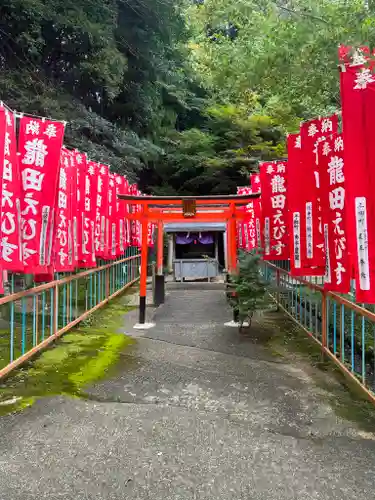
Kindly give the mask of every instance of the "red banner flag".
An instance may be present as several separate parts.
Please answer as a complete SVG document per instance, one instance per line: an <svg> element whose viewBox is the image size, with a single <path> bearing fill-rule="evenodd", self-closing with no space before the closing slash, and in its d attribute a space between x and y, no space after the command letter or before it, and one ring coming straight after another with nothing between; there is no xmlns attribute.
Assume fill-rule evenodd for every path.
<svg viewBox="0 0 375 500"><path fill-rule="evenodd" d="M320 178L321 200L326 256L326 269L324 289L341 293L350 293L351 273L350 257L347 244L348 238L346 219L346 195L347 185L345 177L344 154L344 144L342 135L334 134L319 145L319 156Z"/></svg>
<svg viewBox="0 0 375 500"><path fill-rule="evenodd" d="M318 146L326 137L333 133L337 133L338 127L338 119L336 115L309 121L302 124L301 127L302 164L304 181L299 187L299 199L301 203L301 263L305 276L322 276L325 272L325 259L324 238L322 225L319 192Z"/></svg>
<svg viewBox="0 0 375 500"><path fill-rule="evenodd" d="M261 249L263 244L262 241L262 232L261 225L262 215L261 198L256 198L253 202L256 229L256 236L257 242L256 244L257 248ZM250 179L251 189L253 193L261 193L261 188L260 175L258 174L251 174Z"/></svg>
<svg viewBox="0 0 375 500"><path fill-rule="evenodd" d="M155 224L153 223L149 223L148 226L148 247L153 248L154 246L154 240Z"/></svg>
<svg viewBox="0 0 375 500"><path fill-rule="evenodd" d="M247 204L246 209L246 222L248 238L247 247L247 251L251 251L257 248L257 238L256 223L255 206L258 200L253 200Z"/></svg>
<svg viewBox="0 0 375 500"><path fill-rule="evenodd" d="M120 200L118 197L119 194L124 194L125 188L125 179L123 176L115 174L116 184L116 210L117 238L117 242L116 247L117 251L116 253L117 257L118 257L124 254L126 246L126 237L125 214L125 202Z"/></svg>
<svg viewBox="0 0 375 500"><path fill-rule="evenodd" d="M83 263L84 267L96 267L95 239L95 227L96 209L97 187L97 180L96 175L98 168L98 164L88 160L84 177L83 204L83 223L82 230L83 238L82 245Z"/></svg>
<svg viewBox="0 0 375 500"><path fill-rule="evenodd" d="M354 52L347 48L342 47L339 53L341 57L341 91L343 130L343 135L345 147L345 167L348 235L349 239L349 251L353 257L356 285L356 298L358 302L369 303L375 303L375 227L372 223L375 219L375 201L374 197L375 179L374 167L375 163L372 150L372 142L374 126L375 102L375 78L373 74L373 63L367 64L369 52L367 48L358 49Z"/></svg>
<svg viewBox="0 0 375 500"><path fill-rule="evenodd" d="M76 227L75 231L77 244L76 246L78 265L77 267L84 267L83 262L83 219L84 199L85 179L87 164L87 155L76 150L72 154L72 165L75 164L76 184L76 205L75 210L73 207L73 223Z"/></svg>
<svg viewBox="0 0 375 500"><path fill-rule="evenodd" d="M108 201L108 212L107 216L108 230L109 239L107 249L107 259L116 259L116 246L117 240L116 231L117 227L116 217L117 195L117 188L115 175L113 173L109 173Z"/></svg>
<svg viewBox="0 0 375 500"><path fill-rule="evenodd" d="M124 220L124 251L131 245L131 222L128 217L128 215L130 212L129 204L124 200L120 200L120 212ZM130 188L129 183L126 177L122 177L123 181L120 190L120 194L130 194Z"/></svg>
<svg viewBox="0 0 375 500"><path fill-rule="evenodd" d="M63 148L61 152L61 157L59 179L57 196L58 202L58 207L56 211L55 230L54 257L54 267L56 272L66 272L74 270L73 257L73 215L72 211L73 205L72 201L73 183L73 170L71 164L71 155L69 151Z"/></svg>
<svg viewBox="0 0 375 500"><path fill-rule="evenodd" d="M1 190L1 237L2 259L1 268L11 271L23 271L22 245L21 238L21 184L17 151L15 127L15 117L13 113L3 107L0 107L0 158L2 183Z"/></svg>
<svg viewBox="0 0 375 500"><path fill-rule="evenodd" d="M141 246L141 235L140 222L138 221L132 221L131 228L131 244L132 246L140 248ZM134 196L139 196L139 192L136 184L134 184L130 186L130 194ZM130 205L131 207L132 213L135 213L140 212L141 208L139 205Z"/></svg>
<svg viewBox="0 0 375 500"><path fill-rule="evenodd" d="M243 244L242 248L249 252L259 247L257 239L256 218L256 208L259 203L259 199L255 199L248 203L244 209L246 215L244 221L238 224L242 224ZM253 192L251 187L245 187L241 188L237 188L238 195L249 195Z"/></svg>
<svg viewBox="0 0 375 500"><path fill-rule="evenodd" d="M74 269L78 267L80 258L79 249L81 238L81 228L82 226L81 221L80 198L79 185L81 162L81 153L75 150L69 152L70 164L70 182L72 225L72 244L73 248L72 259L72 264Z"/></svg>
<svg viewBox="0 0 375 500"><path fill-rule="evenodd" d="M264 232L264 260L285 260L289 258L289 246L287 220L287 214L288 210L287 201L287 193L286 172L287 166L285 162L265 162L260 165L260 174L262 198L262 217Z"/></svg>
<svg viewBox="0 0 375 500"><path fill-rule="evenodd" d="M237 221L236 225L237 237L237 246L239 249L246 250L248 243L248 237L247 228L244 218L243 220ZM246 194L247 188L243 187L237 187L237 193L240 197L241 196Z"/></svg>
<svg viewBox="0 0 375 500"><path fill-rule="evenodd" d="M109 181L109 166L101 164L96 164L95 166L97 181L96 207L95 224L95 246L96 256L105 259L107 256L107 242L109 237L107 230L108 195Z"/></svg>
<svg viewBox="0 0 375 500"><path fill-rule="evenodd" d="M302 238L303 238L304 250L306 246L305 233L301 233L301 219L303 211L303 201L300 197L301 187L303 184L303 178L304 172L302 167L301 134L290 134L287 138L288 162L287 176L288 188L288 202L289 210L288 217L290 232L290 254L291 274L294 276L303 276L305 270L302 266L301 256Z"/></svg>
<svg viewBox="0 0 375 500"><path fill-rule="evenodd" d="M64 123L27 117L21 117L19 134L20 172L22 182L23 198L21 203L22 211L22 235L23 259L25 266L25 273L43 273L48 272L48 267L51 263L51 257L53 242L54 222L55 218L54 214L59 173L60 157L64 134ZM59 200L59 204L63 204L63 200Z"/></svg>

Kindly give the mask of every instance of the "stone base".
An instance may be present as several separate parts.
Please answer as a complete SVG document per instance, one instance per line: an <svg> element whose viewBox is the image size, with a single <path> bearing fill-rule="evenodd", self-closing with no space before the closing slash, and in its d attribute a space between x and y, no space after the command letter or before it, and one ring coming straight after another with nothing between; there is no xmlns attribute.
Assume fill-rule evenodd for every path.
<svg viewBox="0 0 375 500"><path fill-rule="evenodd" d="M239 322L235 322L234 320L229 321L231 322L226 322L224 325L228 327L239 328L241 325ZM245 322L242 325L243 328L244 326L245 328L250 326L248 322Z"/></svg>
<svg viewBox="0 0 375 500"><path fill-rule="evenodd" d="M156 325L153 323L136 323L133 328L139 330L147 330L152 328Z"/></svg>

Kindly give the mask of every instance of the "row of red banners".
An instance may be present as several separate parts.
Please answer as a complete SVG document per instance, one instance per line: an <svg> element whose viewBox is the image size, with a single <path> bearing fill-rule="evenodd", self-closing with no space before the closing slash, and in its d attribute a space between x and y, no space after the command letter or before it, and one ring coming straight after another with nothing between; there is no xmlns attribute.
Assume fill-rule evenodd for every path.
<svg viewBox="0 0 375 500"><path fill-rule="evenodd" d="M90 161L84 153L68 150L63 145L65 123L25 116L19 117L18 138L16 131L16 114L2 105L0 109L0 181L1 201L0 224L2 257L0 266L2 270L40 275L69 271L79 268L95 267L97 258L109 260L119 257L130 246L141 246L140 222L130 223L128 216L129 205L118 200L118 193L140 195L136 185L129 185L126 177L110 172L109 166ZM149 226L148 246L153 244L153 225Z"/></svg>
<svg viewBox="0 0 375 500"><path fill-rule="evenodd" d="M301 124L300 131L287 137L288 161L261 162L258 175L253 175L250 181L251 188L238 188L239 194L259 191L254 179L260 180L261 198L248 207L249 217L237 227L238 247L248 250L262 248L264 260L290 260L291 276L323 276L325 290L343 293L351 292L351 279L355 280L356 298L358 302L375 303L375 219L375 157L372 153L371 137L375 128L375 91L374 58L366 47L354 50L348 47L341 47L339 53L341 68L342 133L339 133L339 119L337 115L312 120ZM259 237L253 239L252 229L258 219L260 223Z"/></svg>

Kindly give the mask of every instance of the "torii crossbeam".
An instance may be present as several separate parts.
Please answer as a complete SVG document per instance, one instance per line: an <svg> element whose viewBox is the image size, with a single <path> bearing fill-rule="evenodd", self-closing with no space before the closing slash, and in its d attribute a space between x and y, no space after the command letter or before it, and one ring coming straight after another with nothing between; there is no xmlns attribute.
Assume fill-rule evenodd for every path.
<svg viewBox="0 0 375 500"><path fill-rule="evenodd" d="M189 222L225 222L227 226L228 272L235 272L237 264L236 222L247 217L244 208L253 200L260 197L260 193L239 196L233 195L190 197L178 197L168 196L164 197L148 196L136 196L119 194L118 198L126 203L131 207L137 206L138 210L129 209L128 219L140 222L142 227L141 248L140 296L139 305L139 323L136 327L142 329L148 328L154 325L146 323L146 298L147 276L148 242L148 223L155 223L158 227L157 256L157 274L163 274L163 223L168 222L178 223Z"/></svg>

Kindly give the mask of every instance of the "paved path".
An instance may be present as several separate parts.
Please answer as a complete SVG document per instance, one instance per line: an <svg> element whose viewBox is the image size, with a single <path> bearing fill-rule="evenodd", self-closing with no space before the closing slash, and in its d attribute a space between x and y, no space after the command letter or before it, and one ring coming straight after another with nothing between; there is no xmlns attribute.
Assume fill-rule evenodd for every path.
<svg viewBox="0 0 375 500"><path fill-rule="evenodd" d="M64 397L45 399L22 413L0 419L0 500L118 500L122 499L153 500L310 500L363 500L373 498L375 487L375 441L373 435L364 435L353 425L336 417L322 394L299 363L293 366L272 354L263 341L268 332L259 328L258 339L240 337L235 330L222 327L230 318L223 291L212 287L181 287L171 292L165 305L155 313L156 328L138 336L135 346L123 356L116 376L89 389L90 400L74 400Z"/></svg>

